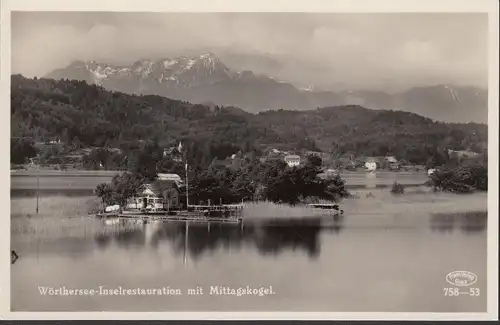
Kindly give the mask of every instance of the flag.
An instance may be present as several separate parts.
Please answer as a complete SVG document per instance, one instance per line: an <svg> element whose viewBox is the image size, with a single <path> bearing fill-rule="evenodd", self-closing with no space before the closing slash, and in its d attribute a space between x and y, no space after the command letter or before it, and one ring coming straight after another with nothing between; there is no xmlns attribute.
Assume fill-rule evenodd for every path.
<svg viewBox="0 0 500 325"><path fill-rule="evenodd" d="M188 169L188 164L186 162L185 167L186 172Z"/></svg>
<svg viewBox="0 0 500 325"><path fill-rule="evenodd" d="M182 150L182 143L180 142L178 146L178 151L181 152Z"/></svg>

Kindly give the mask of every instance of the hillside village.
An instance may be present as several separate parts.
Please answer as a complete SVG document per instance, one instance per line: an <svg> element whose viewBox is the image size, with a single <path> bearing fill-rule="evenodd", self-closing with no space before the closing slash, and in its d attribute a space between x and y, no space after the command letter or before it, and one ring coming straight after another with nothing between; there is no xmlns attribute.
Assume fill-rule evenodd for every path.
<svg viewBox="0 0 500 325"><path fill-rule="evenodd" d="M263 162L277 160L282 160L290 167L302 166L308 156L313 155L321 158L325 174L336 173L343 171L381 170L394 172L403 171L423 171L437 166L427 166L414 164L394 156L376 156L370 157L356 156L352 153L348 153L338 156L321 151L303 150L282 150L275 148L265 148L257 158L254 152L244 153L240 150L223 159L214 159L210 165L238 168L242 159L249 159L256 158ZM77 147L64 143L58 138L54 138L45 142L36 142L37 156L28 159L24 164L11 164L12 169L27 169L40 168L62 170L74 169L79 170L111 170L106 162L106 157L98 157L98 163L91 165L86 164L96 152L105 152L109 155L121 156L124 164L114 169L123 170L127 168L127 157L122 149L110 147L101 148L97 147ZM162 150L162 160L168 160L181 165L184 160L182 154L183 148L180 141L177 145L168 146ZM454 157L459 160L480 159L482 155L471 150L452 150L447 150L449 157Z"/></svg>

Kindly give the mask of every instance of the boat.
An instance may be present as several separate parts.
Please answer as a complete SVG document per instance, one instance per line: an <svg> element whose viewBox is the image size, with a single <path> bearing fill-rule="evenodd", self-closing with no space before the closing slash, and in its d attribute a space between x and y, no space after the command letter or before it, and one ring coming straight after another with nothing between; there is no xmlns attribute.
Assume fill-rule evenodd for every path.
<svg viewBox="0 0 500 325"><path fill-rule="evenodd" d="M336 214L342 214L345 212L341 209L340 209L339 205L332 203L327 203L319 204L315 203L313 204L309 204L310 207L315 209L328 210L335 213Z"/></svg>

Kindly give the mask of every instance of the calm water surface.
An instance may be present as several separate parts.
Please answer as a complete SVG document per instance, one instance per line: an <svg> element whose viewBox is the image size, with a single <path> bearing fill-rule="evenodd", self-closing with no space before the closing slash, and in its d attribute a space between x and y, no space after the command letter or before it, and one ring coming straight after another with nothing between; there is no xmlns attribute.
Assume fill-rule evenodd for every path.
<svg viewBox="0 0 500 325"><path fill-rule="evenodd" d="M277 218L270 220L254 209L256 215L248 216L243 224L195 223L176 222L139 224L124 220L111 223L87 217L84 207L93 199L88 197L43 197L40 202L40 216L34 215L34 199L30 198L12 198L12 247L21 256L11 267L11 306L13 311L227 311L286 311L389 312L486 312L486 194L460 196L428 194L409 194L395 199L384 192L376 192L374 198L361 197L344 202L345 215L337 218L300 217L287 212L270 212ZM38 288L42 286L57 288L91 289L106 288L168 288L181 290L183 295L143 296L42 296ZM480 296L445 297L443 289L451 286L445 280L447 273L457 270L471 271L478 276L478 282L472 287L480 289ZM210 286L250 287L255 288L272 286L272 294L265 296L217 296L209 294ZM204 295L188 295L187 290L199 286L204 289Z"/></svg>
<svg viewBox="0 0 500 325"><path fill-rule="evenodd" d="M29 172L11 172L11 193L13 196L36 195L37 188L47 194L63 194L64 190L66 194L83 195L92 195L92 191L99 183L111 181L113 172L103 173L97 176L89 172L80 172L80 174L73 172L45 172L37 179L36 172L31 171ZM422 185L428 178L425 171L419 172L393 172L381 171L376 173L356 172L345 171L340 175L344 179L348 187L362 187L373 188L392 185L395 180L404 185Z"/></svg>

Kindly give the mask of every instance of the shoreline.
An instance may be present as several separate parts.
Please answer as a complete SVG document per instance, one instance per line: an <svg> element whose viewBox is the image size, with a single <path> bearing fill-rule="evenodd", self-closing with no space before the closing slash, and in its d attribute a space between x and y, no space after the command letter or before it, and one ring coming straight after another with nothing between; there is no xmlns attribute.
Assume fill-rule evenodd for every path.
<svg viewBox="0 0 500 325"><path fill-rule="evenodd" d="M40 177L50 177L54 176L67 177L76 177L83 176L81 177L92 176L96 177L99 176L113 176L117 174L125 173L127 171L113 170L85 170L81 169L63 170L40 169L38 172L34 169L25 170L21 169L19 170L10 170L11 177L36 177L37 175ZM375 175L405 175L409 176L420 175L428 175L423 171L401 171L379 170L374 173L371 173L361 169L356 171L346 170L340 173L340 176L345 175L368 175L366 174Z"/></svg>
<svg viewBox="0 0 500 325"><path fill-rule="evenodd" d="M80 188L70 187L65 187L43 188L38 189L35 187L20 187L16 188L11 188L10 191L11 198L28 197L36 197L38 191L40 196L50 197L51 196L65 196L69 197L88 196L94 196L94 187L84 187ZM384 189L389 189L392 185L393 181L387 183L377 184L374 186L358 184L346 184L345 188L349 190L361 190L366 191ZM398 182L408 188L426 187L423 183L410 183L406 184L398 180Z"/></svg>
<svg viewBox="0 0 500 325"><path fill-rule="evenodd" d="M112 178L119 171L54 171L37 173L32 171L20 171L18 172L11 172L10 189L11 196L31 196L36 195L37 190L43 195L61 195L74 196L92 194L94 189L99 183L110 182ZM406 187L414 187L423 186L429 177L424 173L390 172L382 171L375 174L369 174L365 172L349 172L343 173L339 176L345 181L345 186L348 190L367 189L377 189L390 187L396 181Z"/></svg>

